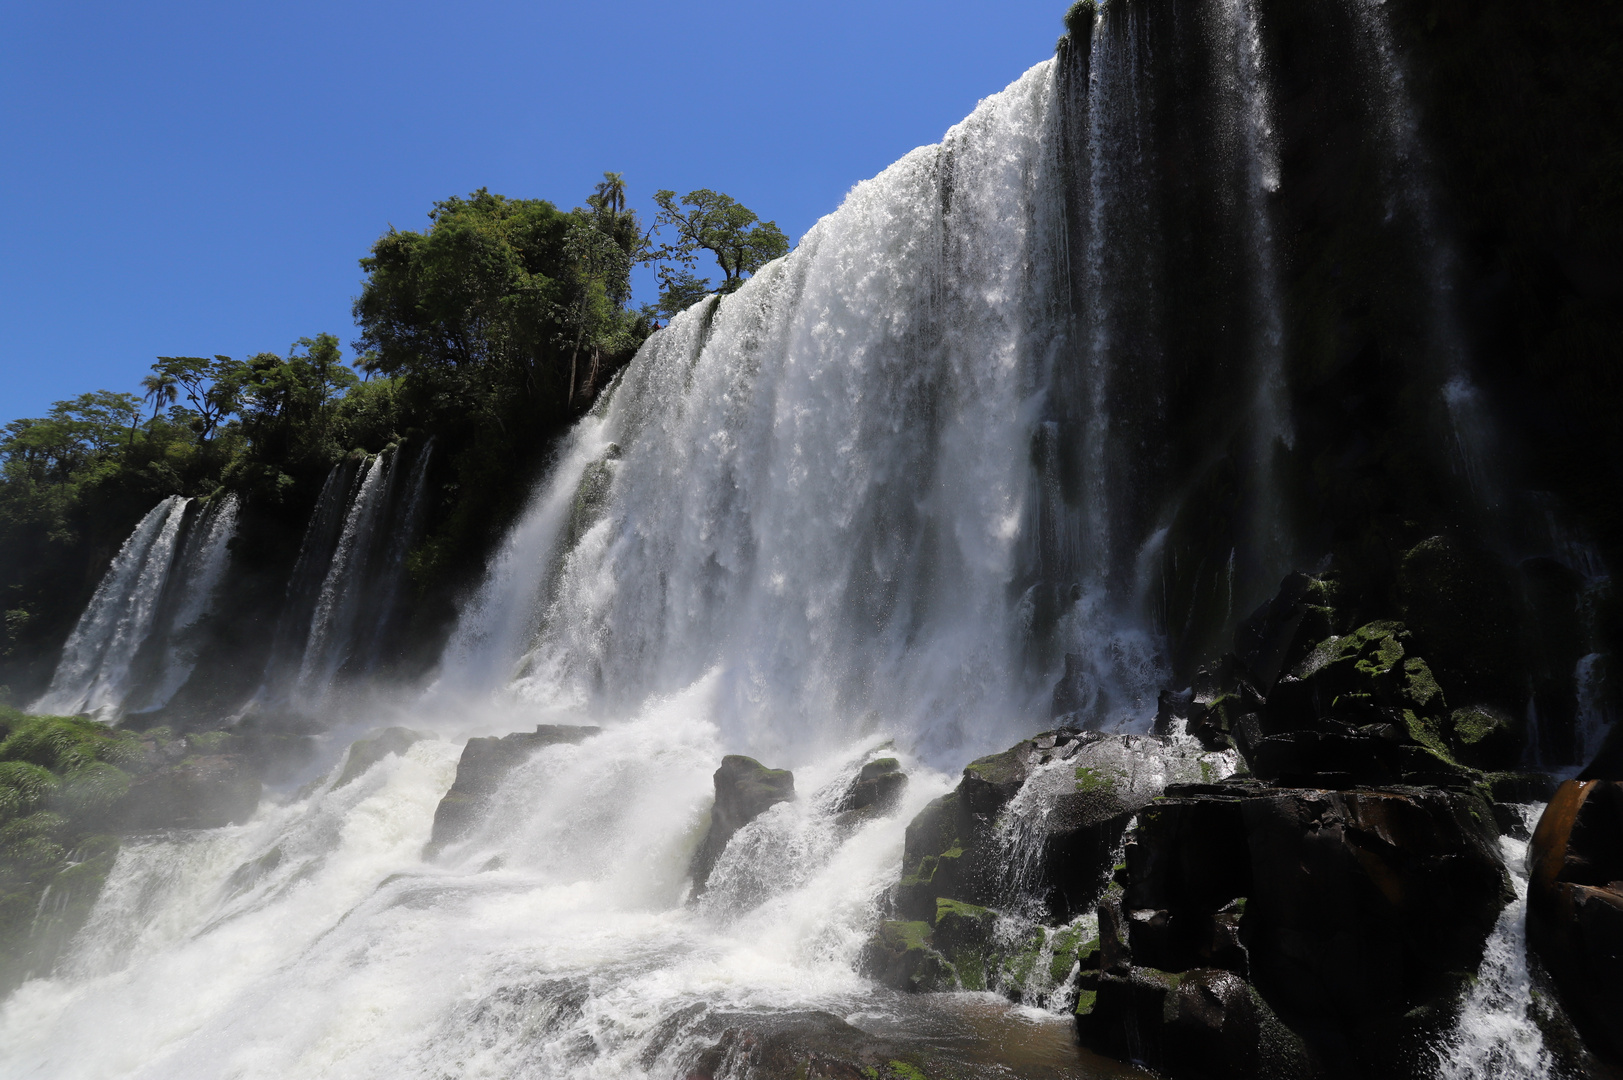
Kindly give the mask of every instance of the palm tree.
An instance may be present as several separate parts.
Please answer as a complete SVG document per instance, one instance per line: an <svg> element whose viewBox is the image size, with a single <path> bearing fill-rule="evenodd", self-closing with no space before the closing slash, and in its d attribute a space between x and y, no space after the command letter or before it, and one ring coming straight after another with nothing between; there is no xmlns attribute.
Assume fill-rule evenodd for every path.
<svg viewBox="0 0 1623 1080"><path fill-rule="evenodd" d="M165 405L174 405L178 399L178 391L176 379L171 375L163 373L154 373L141 379L141 386L146 392L144 399L153 403L154 410L152 419L155 420L159 410ZM133 442L134 426L132 422L131 438Z"/></svg>
<svg viewBox="0 0 1623 1080"><path fill-rule="evenodd" d="M617 215L624 211L626 199L623 173L613 172L605 172L603 181L597 184L595 193L603 206Z"/></svg>

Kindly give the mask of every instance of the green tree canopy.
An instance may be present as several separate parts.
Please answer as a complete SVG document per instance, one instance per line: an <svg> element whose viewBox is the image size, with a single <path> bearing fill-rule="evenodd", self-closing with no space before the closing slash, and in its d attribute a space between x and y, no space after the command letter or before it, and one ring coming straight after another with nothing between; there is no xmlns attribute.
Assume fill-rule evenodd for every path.
<svg viewBox="0 0 1623 1080"><path fill-rule="evenodd" d="M36 483L67 483L95 463L108 459L130 444L132 427L139 421L141 401L132 394L101 390L56 403L45 418L16 420L6 425L0 444L0 459L4 459L7 478L25 478Z"/></svg>
<svg viewBox="0 0 1623 1080"><path fill-rule="evenodd" d="M711 253L725 276L717 291L729 294L741 286L746 277L789 251L788 239L773 221L762 222L758 215L726 194L700 188L681 197L679 207L675 191L661 190L653 196L660 209L655 221L655 230L672 227L676 238L648 251L646 257L661 264L658 272L661 285L660 311L672 314L709 289L708 279L698 278L692 272L697 266L697 254L701 249Z"/></svg>

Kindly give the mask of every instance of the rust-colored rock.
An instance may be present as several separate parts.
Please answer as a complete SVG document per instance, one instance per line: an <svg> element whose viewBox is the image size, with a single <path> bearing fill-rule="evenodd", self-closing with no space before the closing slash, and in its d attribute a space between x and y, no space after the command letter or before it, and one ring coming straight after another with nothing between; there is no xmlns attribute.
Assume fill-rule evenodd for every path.
<svg viewBox="0 0 1623 1080"><path fill-rule="evenodd" d="M1615 1065L1623 1065L1623 932L1623 783L1605 779L1564 782L1552 798L1535 831L1529 848L1530 876L1528 907L1528 939L1548 969L1565 1008L1594 1055Z"/></svg>

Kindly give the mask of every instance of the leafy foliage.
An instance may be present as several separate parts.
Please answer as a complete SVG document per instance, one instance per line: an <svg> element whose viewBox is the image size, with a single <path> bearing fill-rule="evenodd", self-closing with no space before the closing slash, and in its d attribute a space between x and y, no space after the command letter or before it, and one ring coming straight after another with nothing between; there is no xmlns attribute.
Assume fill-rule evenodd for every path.
<svg viewBox="0 0 1623 1080"><path fill-rule="evenodd" d="M748 276L789 251L788 239L773 221L761 221L758 215L726 194L700 188L681 197L679 206L675 191L661 190L653 196L660 209L655 222L656 231L670 226L676 238L648 251L647 258L660 264L658 274L661 285L660 312L672 315L710 291L708 279L697 278L692 272L697 267L697 253L702 250L712 254L723 273L723 282L714 290L726 294L737 290Z"/></svg>

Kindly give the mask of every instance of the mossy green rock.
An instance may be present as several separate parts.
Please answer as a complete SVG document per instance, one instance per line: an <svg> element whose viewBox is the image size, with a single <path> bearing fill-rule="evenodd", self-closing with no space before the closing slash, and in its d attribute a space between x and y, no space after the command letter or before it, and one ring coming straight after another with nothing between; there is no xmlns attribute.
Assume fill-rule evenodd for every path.
<svg viewBox="0 0 1623 1080"><path fill-rule="evenodd" d="M881 924L865 955L864 967L870 976L893 988L913 992L929 992L955 988L956 975L948 961L933 947L931 924L923 921L905 921L891 920Z"/></svg>
<svg viewBox="0 0 1623 1080"><path fill-rule="evenodd" d="M1526 733L1526 723L1488 705L1454 709L1449 718L1449 743L1458 759L1463 763L1479 769L1501 770L1513 767L1521 759Z"/></svg>
<svg viewBox="0 0 1623 1080"><path fill-rule="evenodd" d="M696 895L703 890L715 863L731 838L738 830L774 805L796 798L792 771L768 768L754 759L740 755L727 755L713 776L715 798L709 830L696 853L690 868Z"/></svg>

